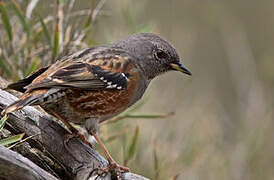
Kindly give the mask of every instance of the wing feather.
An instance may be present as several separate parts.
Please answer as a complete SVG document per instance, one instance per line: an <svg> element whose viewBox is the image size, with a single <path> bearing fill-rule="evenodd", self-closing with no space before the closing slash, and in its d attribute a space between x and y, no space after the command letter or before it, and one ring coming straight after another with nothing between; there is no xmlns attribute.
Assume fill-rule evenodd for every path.
<svg viewBox="0 0 274 180"><path fill-rule="evenodd" d="M74 61L62 62L61 66L53 72L45 72L45 78L38 77L40 81L33 81L30 85L26 86L27 92L37 89L45 89L56 88L61 89L72 88L76 88L89 90L108 89L118 89L118 90L126 88L128 83L130 74L128 72L129 68L129 59L122 56L118 58L116 54L112 59L108 54L106 58L102 55L97 59L90 61ZM50 67L47 71L51 71Z"/></svg>

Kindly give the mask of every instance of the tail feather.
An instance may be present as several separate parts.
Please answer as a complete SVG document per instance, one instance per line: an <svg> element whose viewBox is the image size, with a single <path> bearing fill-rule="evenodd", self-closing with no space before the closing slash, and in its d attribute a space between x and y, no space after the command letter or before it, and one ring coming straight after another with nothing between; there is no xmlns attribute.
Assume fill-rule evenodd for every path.
<svg viewBox="0 0 274 180"><path fill-rule="evenodd" d="M23 79L18 81L18 82L10 84L7 87L7 89L11 89L24 93L26 91L25 87L30 84L32 83L32 81L46 71L49 67L45 67L43 68L42 68L36 71L27 77Z"/></svg>
<svg viewBox="0 0 274 180"><path fill-rule="evenodd" d="M54 95L54 94L59 92L60 90L61 89L57 89L51 88L53 89L45 89L35 90L31 92L23 94L18 101L15 102L4 109L1 113L1 115L4 115L20 109L28 105L38 105L45 102L46 99L52 99L53 95L55 98L64 96L64 93L61 93L55 96Z"/></svg>
<svg viewBox="0 0 274 180"><path fill-rule="evenodd" d="M1 113L1 115L4 115L23 108L24 106L31 105L35 103L39 100L39 96L38 98L37 95L33 95L35 96L28 96L13 103L4 109Z"/></svg>

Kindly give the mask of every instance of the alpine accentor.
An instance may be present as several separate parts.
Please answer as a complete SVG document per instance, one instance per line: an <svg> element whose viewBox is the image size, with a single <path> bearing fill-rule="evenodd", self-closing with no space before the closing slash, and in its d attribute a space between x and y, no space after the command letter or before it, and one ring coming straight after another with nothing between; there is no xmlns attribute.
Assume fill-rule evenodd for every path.
<svg viewBox="0 0 274 180"><path fill-rule="evenodd" d="M112 44L88 48L70 55L63 57L50 66L41 69L35 72L26 78L7 87L24 93L19 100L7 107L2 113L2 115L18 110L27 105L39 105L49 113L61 120L69 129L72 133L86 143L85 139L70 124L70 122L84 126L90 134L94 136L106 155L110 168L118 170L128 171L129 169L118 165L111 157L98 135L98 123L102 122L115 116L125 110L132 105L142 97L150 82L153 78L167 71L174 70L182 72L186 74L191 75L190 71L183 66L177 53L173 46L157 35L148 33L132 35Z"/></svg>

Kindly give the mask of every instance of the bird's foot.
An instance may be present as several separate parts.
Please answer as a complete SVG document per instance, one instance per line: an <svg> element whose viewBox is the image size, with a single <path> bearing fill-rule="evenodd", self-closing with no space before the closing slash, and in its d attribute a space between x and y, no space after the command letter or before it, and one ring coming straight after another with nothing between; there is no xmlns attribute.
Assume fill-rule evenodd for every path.
<svg viewBox="0 0 274 180"><path fill-rule="evenodd" d="M125 167L120 165L114 161L111 162L110 161L108 166L97 170L97 174L100 175L110 172L112 176L113 176L118 180L122 180L122 173L127 172L128 172L131 170L127 167Z"/></svg>
<svg viewBox="0 0 274 180"><path fill-rule="evenodd" d="M85 136L78 131L73 131L72 133L68 134L65 135L65 143L69 143L67 142L73 138L77 138L85 144L94 149L94 147L85 137Z"/></svg>
<svg viewBox="0 0 274 180"><path fill-rule="evenodd" d="M130 170L129 168L122 166L115 162L113 158L112 158L110 154L107 150L105 146L102 141L98 135L98 133L94 133L92 134L103 151L109 163L110 164L106 167L100 169L99 168L97 172L98 176L99 174L101 175L106 173L109 172L117 179L119 180L123 179L120 177L122 177L121 173L124 172L129 172Z"/></svg>

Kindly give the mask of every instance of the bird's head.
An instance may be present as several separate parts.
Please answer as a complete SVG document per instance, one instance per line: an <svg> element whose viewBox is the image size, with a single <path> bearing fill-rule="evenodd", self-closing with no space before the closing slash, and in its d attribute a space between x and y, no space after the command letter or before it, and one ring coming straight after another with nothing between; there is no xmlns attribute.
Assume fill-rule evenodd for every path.
<svg viewBox="0 0 274 180"><path fill-rule="evenodd" d="M114 42L114 46L119 47L125 49L132 55L136 58L136 62L143 70L145 75L149 80L165 72L173 70L182 72L191 76L191 72L183 65L177 52L173 46L165 40L158 36L154 34L148 33L141 33L139 34L135 34L125 38L115 43Z"/></svg>

